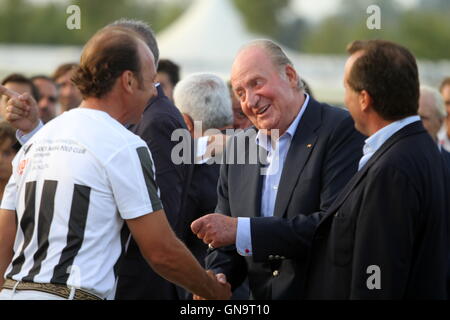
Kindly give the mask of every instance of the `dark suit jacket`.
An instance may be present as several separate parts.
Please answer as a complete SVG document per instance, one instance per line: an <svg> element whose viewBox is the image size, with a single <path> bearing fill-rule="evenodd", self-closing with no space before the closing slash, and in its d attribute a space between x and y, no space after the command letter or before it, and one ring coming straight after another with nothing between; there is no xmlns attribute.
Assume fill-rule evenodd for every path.
<svg viewBox="0 0 450 320"><path fill-rule="evenodd" d="M318 227L314 239L311 251L311 262L307 279L307 298L314 299L446 299L446 278L448 247L446 216L449 212L448 201L449 193L444 176L444 163L435 144L419 122L415 122L403 128L386 141L367 163L352 179L330 208ZM367 282L374 284L374 278L368 278L377 273L380 277L381 289L368 289ZM380 273L368 270L369 266L378 266Z"/></svg>
<svg viewBox="0 0 450 320"><path fill-rule="evenodd" d="M184 216L185 221L183 224L186 226L190 226L193 221L206 214L213 213L217 205L217 184L220 172L220 164L208 164L197 164L194 166L194 170L190 186L189 187ZM204 266L204 261L208 247L188 228L185 228L181 238L202 266Z"/></svg>
<svg viewBox="0 0 450 320"><path fill-rule="evenodd" d="M152 155L156 171L156 181L160 190L160 195L166 215L170 224L178 236L180 236L180 219L183 215L182 209L184 193L189 182L187 178L189 170L192 170L192 165L175 165L171 159L172 148L178 143L170 140L173 131L180 128L187 129L180 112L164 94L160 85L158 89L158 96L152 99L144 112L141 122L137 125L130 128L130 130L141 137L147 143ZM119 279L116 294L116 299L179 299L178 288L154 272L142 256L135 241L132 238L124 257L120 260L118 271Z"/></svg>
<svg viewBox="0 0 450 320"><path fill-rule="evenodd" d="M450 168L450 152L449 152L442 148L441 151L441 153L448 168Z"/></svg>
<svg viewBox="0 0 450 320"><path fill-rule="evenodd" d="M444 159L446 166L447 181L450 186L450 152L449 152L442 148L441 153ZM449 252L448 263L447 282L447 290L448 298L450 301L450 249ZM449 227L448 233L450 236L450 209L447 216Z"/></svg>
<svg viewBox="0 0 450 320"><path fill-rule="evenodd" d="M355 131L353 121L347 111L325 105L311 99L294 135L283 169L275 206L274 217L268 218L255 218L251 220L251 231L253 250L253 257L242 257L236 251L234 246L213 251L208 254L207 267L226 274L233 288L237 287L248 274L251 296L256 299L296 299L301 297L301 293L304 288L306 267L305 257L284 259L283 248L291 243L282 241L289 235L280 233L277 226L295 217L305 218L314 212L326 210L340 191L357 170L358 161L361 157L364 137ZM218 188L218 212L236 217L260 217L262 177L260 173L260 164L242 164L222 165ZM249 144L255 145L255 135L249 137ZM271 260L271 255L279 255L281 259ZM313 238L314 226L307 237ZM266 249L275 243L279 244L273 249Z"/></svg>

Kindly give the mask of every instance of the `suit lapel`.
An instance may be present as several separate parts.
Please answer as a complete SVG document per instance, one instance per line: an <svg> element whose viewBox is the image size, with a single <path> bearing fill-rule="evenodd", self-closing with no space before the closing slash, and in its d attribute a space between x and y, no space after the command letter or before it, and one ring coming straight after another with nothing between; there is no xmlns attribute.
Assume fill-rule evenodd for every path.
<svg viewBox="0 0 450 320"><path fill-rule="evenodd" d="M377 151L370 159L362 169L356 173L341 192L334 202L327 211L326 215L320 224L329 217L333 215L341 206L351 193L357 186L365 176L370 168L393 146L399 141L404 138L411 135L418 134L425 132L421 123L419 122L415 122L408 125L397 132L386 141Z"/></svg>
<svg viewBox="0 0 450 320"><path fill-rule="evenodd" d="M305 166L310 155L314 148L317 138L316 130L321 125L321 108L320 104L311 98L303 116L299 123L290 146L284 165L278 189L274 212L274 216L283 217L293 193L293 190Z"/></svg>
<svg viewBox="0 0 450 320"><path fill-rule="evenodd" d="M261 168L262 168L260 164L251 165L246 168L246 176L248 174L248 178L246 186L247 192L242 194L246 198L250 199L251 206L249 212L243 214L251 217L257 217L261 216L261 207L262 185L262 181Z"/></svg>
<svg viewBox="0 0 450 320"><path fill-rule="evenodd" d="M256 145L256 150L258 150L258 160L256 164L250 164L244 167L245 172L242 172L243 176L248 174L248 177L246 185L246 192L242 195L251 200L250 201L251 206L248 213L245 214L251 217L257 217L261 216L261 202L262 192L263 176L261 173L263 168L262 164L266 163L267 151L260 147L256 142L256 134L257 130L254 127L255 134L250 137L249 143ZM251 155L247 154L248 159L252 159ZM247 151L248 152L253 148L248 148Z"/></svg>

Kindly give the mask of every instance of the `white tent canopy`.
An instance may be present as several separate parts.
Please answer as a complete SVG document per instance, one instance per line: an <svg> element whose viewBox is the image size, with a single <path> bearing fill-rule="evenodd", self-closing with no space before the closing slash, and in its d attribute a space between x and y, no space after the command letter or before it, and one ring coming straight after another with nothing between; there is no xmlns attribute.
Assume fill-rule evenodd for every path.
<svg viewBox="0 0 450 320"><path fill-rule="evenodd" d="M175 22L157 35L161 58L169 58L181 66L183 75L199 72L211 72L219 74L225 79L229 78L232 62L240 47L252 40L266 38L267 36L258 35L248 32L239 13L230 0L195 0L184 14ZM336 58L330 57L321 57L306 55L301 55L287 48L283 48L296 66L300 74L314 89L320 95L334 96L330 100L341 100L342 90L340 86L343 67L345 59L341 57Z"/></svg>
<svg viewBox="0 0 450 320"><path fill-rule="evenodd" d="M251 40L261 38L248 32L242 22L240 15L229 0L196 0L182 16L165 30L157 35L160 52L162 58L168 58L173 60L181 65L185 74L210 71L227 75L230 71L232 60L240 47Z"/></svg>

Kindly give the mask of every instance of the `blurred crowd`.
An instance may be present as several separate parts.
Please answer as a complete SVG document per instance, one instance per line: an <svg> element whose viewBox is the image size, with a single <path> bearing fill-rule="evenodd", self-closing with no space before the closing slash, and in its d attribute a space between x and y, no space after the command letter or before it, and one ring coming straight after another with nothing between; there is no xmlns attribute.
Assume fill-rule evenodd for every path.
<svg viewBox="0 0 450 320"><path fill-rule="evenodd" d="M376 86L370 78L379 70L361 67L351 60L346 80L346 111L317 102L311 90L279 47L270 41L250 44L239 52L233 65L231 78L225 80L212 73L191 74L181 79L177 61L161 59L152 30L145 23L122 19L101 30L85 47L80 63L69 63L59 66L52 75L27 76L13 73L2 80L3 92L0 103L0 203L5 194L2 209L17 213L14 253L7 264L0 264L0 270L5 273L4 291L31 290L55 294L61 284L69 288L66 298L89 298L91 294L102 299L265 299L427 298L446 299L446 294L434 283L448 281L449 255L447 232L449 209L442 195L450 199L447 186L450 167L450 76L437 88L423 86L394 88L391 81L401 79L403 69L409 78L415 78L414 60L404 48L385 42L353 45L348 54L356 59L368 51L388 55L398 51L398 60L382 60L400 77L386 80L385 87ZM21 180L29 158L37 147L59 138L68 140L72 122L79 121L74 128L73 142L98 158L87 141L98 140L98 149L110 147L106 136L121 138L98 161L106 168L132 139L109 123L97 119L98 127L109 131L95 131L87 118L84 124L80 109L103 110L106 102L113 106L109 115L145 142L136 156L121 159L114 174L107 169L97 176L110 186L111 200L116 206L109 218L121 216L120 232L113 234L120 247L115 263L97 262L110 274L114 274L114 288L100 289L90 279L74 290L73 278L45 280L46 256L39 255L67 235L49 232L62 220L42 219L50 202L56 216L77 212L58 208L61 194L54 191L52 196L43 189L41 203L28 207L30 180ZM276 174L262 177L258 172L260 165L214 163L211 159L230 155L229 149L240 134L249 134L250 144L265 149L269 170L277 160ZM142 87L133 87L137 71L114 60L127 41L136 42L140 74L137 78L146 81L148 100L135 122L127 115L138 111L138 99L145 99ZM413 152L407 151L406 141L399 149L385 147L393 133L377 144L368 138L395 122L398 132L408 129L405 138L417 135ZM131 215L126 212L142 189L148 189L142 205L150 203L152 212L163 211L175 240L161 221L138 222L144 215ZM189 144L201 161L174 163L173 153L179 141L173 141L173 131L183 129L190 134ZM383 294L368 293L353 283L367 276L365 261L380 264ZM75 184L80 184L82 173L70 159L64 173L42 170L33 176L38 181L60 180L72 175ZM428 242L436 244L434 255L442 267L424 266ZM261 131L280 129L280 136L276 143L261 140ZM392 216L378 220L370 216L369 204L380 212L392 212ZM81 243L72 258L82 260L81 255L97 249ZM385 160L375 152L383 147L398 150ZM165 245L144 245L149 241L157 242L156 235L165 239L177 252ZM328 255L335 270L317 266L317 274L306 268L329 263ZM357 216L348 223L338 214L347 211ZM422 169L435 182L411 174ZM69 227L67 243L80 235ZM379 239L369 238L369 230L380 230ZM215 272L202 279L201 268L211 269ZM330 209L337 206L332 223L328 219ZM385 261L401 255L394 267ZM422 124L428 133L427 139L419 134ZM422 279L425 273L437 274L433 279ZM408 158L413 154L427 153L423 158ZM135 189L119 191L128 184L135 185ZM373 201L381 185L384 194ZM101 221L86 220L87 228ZM194 270L190 281L189 270L173 271L188 267ZM196 262L183 254L186 247ZM347 197L339 198L340 190L347 190ZM142 178L135 174L136 167L144 172ZM91 192L89 205L98 197ZM361 173L363 181L351 182ZM142 155L142 147L148 147L148 154ZM346 183L363 191L352 191ZM392 280L401 273L403 281ZM388 229L401 230L388 235ZM398 226L405 222L408 231ZM401 59L410 59L403 67ZM389 251L384 257L378 250ZM390 205L398 200L403 205ZM25 104L24 93L30 96ZM412 199L404 199L402 192Z"/></svg>

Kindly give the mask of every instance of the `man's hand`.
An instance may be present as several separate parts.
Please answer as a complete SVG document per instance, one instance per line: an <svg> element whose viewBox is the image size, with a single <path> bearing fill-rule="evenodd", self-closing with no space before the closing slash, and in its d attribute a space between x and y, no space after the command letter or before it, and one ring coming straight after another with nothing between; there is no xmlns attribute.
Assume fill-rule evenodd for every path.
<svg viewBox="0 0 450 320"><path fill-rule="evenodd" d="M203 240L204 243L208 244L214 248L217 248L234 244L236 239L237 227L237 218L234 218L220 214L209 214L198 219L194 221L191 225L191 229L195 235L196 234L198 238Z"/></svg>
<svg viewBox="0 0 450 320"><path fill-rule="evenodd" d="M217 282L217 291L216 300L228 300L230 299L232 294L231 291L231 285L227 282L226 277L223 273L214 275L214 273L210 270L206 271L210 277L216 282ZM193 300L206 300L206 299L197 295L193 295Z"/></svg>
<svg viewBox="0 0 450 320"><path fill-rule="evenodd" d="M23 94L21 95L0 85L0 96L4 95L9 98L6 107L6 111L5 115L6 119L12 126L26 134L29 133L38 126L39 122L38 110L38 106L36 102L32 96L28 93Z"/></svg>

